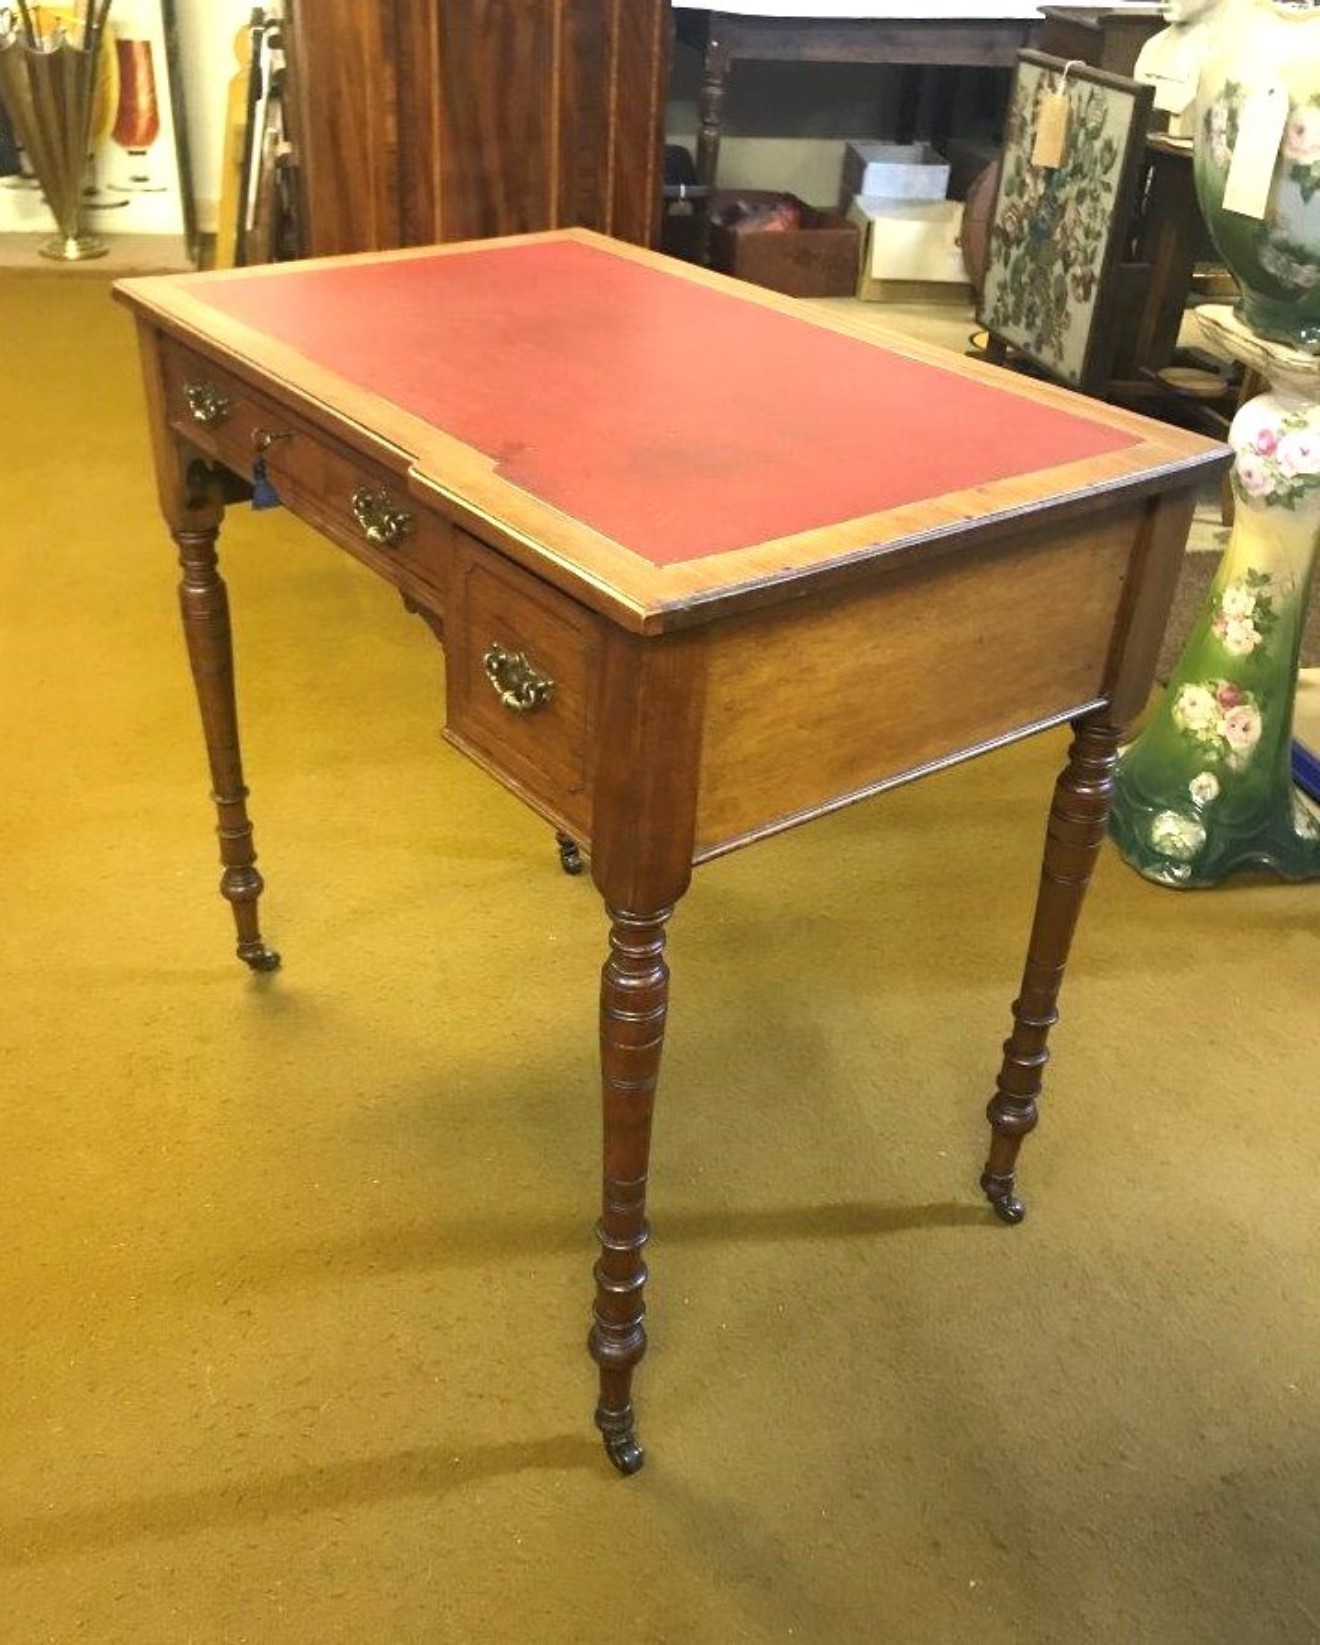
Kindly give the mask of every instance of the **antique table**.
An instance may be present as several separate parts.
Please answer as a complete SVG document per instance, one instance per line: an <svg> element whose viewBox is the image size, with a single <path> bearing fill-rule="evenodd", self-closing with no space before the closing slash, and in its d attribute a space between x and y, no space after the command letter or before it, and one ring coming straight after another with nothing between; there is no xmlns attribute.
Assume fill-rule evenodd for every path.
<svg viewBox="0 0 1320 1645"><path fill-rule="evenodd" d="M694 0L673 0L676 39L703 54L696 164L699 184L716 186L726 87L735 61L861 63L911 68L1012 68L1019 50L1036 42L1045 8L1028 0L929 0L922 6L886 0L730 0L716 7ZM1100 8L1069 0L1049 7L1051 30L1059 31L1072 10L1089 20ZM910 114L899 120L899 140L910 139ZM1109 9L1119 14L1135 0L1123 0Z"/></svg>
<svg viewBox="0 0 1320 1645"><path fill-rule="evenodd" d="M585 850L610 923L599 1005L605 1164L591 1351L600 1369L596 1422L620 1471L640 1466L630 1384L644 1351L645 1203L650 1126L668 1004L665 928L696 864L936 769L1070 719L1076 730L1050 815L1036 920L995 1094L983 1190L1005 1221L1022 1217L1014 1173L1020 1140L1032 1127L1067 948L1104 827L1118 734L1147 692L1198 484L1226 460L1224 448L1188 433L896 337L881 344L853 322L581 230L118 284L138 323L160 500L182 564L181 607L212 774L226 897L233 906L240 958L261 971L279 964L258 928L258 875L235 714L229 610L215 550L225 503L249 496L281 502L397 587L445 643L447 738Z"/></svg>

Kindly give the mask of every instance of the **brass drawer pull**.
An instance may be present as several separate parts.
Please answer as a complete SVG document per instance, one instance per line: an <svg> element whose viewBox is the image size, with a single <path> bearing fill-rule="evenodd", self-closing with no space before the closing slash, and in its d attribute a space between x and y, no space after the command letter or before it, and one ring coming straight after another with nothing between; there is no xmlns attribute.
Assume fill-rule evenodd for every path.
<svg viewBox="0 0 1320 1645"><path fill-rule="evenodd" d="M232 402L213 384L206 382L193 382L184 385L183 394L191 416L198 423L208 427L217 427L228 419L233 409Z"/></svg>
<svg viewBox="0 0 1320 1645"><path fill-rule="evenodd" d="M486 674L504 707L514 713L529 714L544 706L550 699L554 686L553 680L539 672L523 653L510 653L497 643L492 643L482 659Z"/></svg>
<svg viewBox="0 0 1320 1645"><path fill-rule="evenodd" d="M369 543L377 547L394 547L414 529L414 517L409 513L396 507L386 490L362 486L354 492L351 502L353 515Z"/></svg>

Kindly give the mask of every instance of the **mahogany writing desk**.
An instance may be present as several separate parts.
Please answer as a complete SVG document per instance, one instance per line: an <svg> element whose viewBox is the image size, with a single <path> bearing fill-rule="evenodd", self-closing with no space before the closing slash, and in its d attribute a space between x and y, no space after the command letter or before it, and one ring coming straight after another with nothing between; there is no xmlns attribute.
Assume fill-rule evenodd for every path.
<svg viewBox="0 0 1320 1645"><path fill-rule="evenodd" d="M211 766L224 872L243 961L260 970L279 964L258 930L259 892L235 712L229 615L215 550L225 503L273 482L283 503L396 586L444 639L448 738L586 850L610 923L599 1010L603 1078L604 1176L591 1350L601 1372L596 1421L620 1470L639 1467L630 1383L644 1351L645 1201L650 1127L668 1000L664 929L697 863L944 765L1070 719L1076 732L1050 815L1036 920L995 1095L983 1189L1004 1220L1017 1221L1016 1151L1032 1125L1069 940L1103 831L1118 735L1147 692L1198 484L1227 459L1223 446L897 337L881 346L849 321L577 229L533 237L120 283L138 323L162 506L182 561L181 605ZM692 373L692 359L721 361L718 373Z"/></svg>

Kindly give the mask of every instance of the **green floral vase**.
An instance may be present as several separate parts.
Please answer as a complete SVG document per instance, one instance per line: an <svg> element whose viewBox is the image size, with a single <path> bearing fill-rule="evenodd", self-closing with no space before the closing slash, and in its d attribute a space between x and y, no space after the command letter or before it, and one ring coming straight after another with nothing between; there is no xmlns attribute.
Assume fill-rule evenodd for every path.
<svg viewBox="0 0 1320 1645"><path fill-rule="evenodd" d="M1197 93L1194 171L1199 201L1213 241L1242 290L1239 314L1260 336L1320 351L1320 6L1312 0L1229 0L1212 20L1213 36L1202 67ZM1259 218L1224 209L1225 189L1252 93L1282 87L1288 102L1263 216Z"/></svg>
<svg viewBox="0 0 1320 1645"><path fill-rule="evenodd" d="M1291 777L1292 724L1301 638L1320 527L1320 357L1258 339L1229 309L1201 310L1201 323L1220 345L1268 377L1272 390L1243 405L1230 428L1236 508L1233 531L1200 617L1162 698L1141 735L1121 753L1109 826L1123 856L1146 877L1173 886L1205 886L1247 867L1265 868L1291 880L1320 876L1320 820Z"/></svg>

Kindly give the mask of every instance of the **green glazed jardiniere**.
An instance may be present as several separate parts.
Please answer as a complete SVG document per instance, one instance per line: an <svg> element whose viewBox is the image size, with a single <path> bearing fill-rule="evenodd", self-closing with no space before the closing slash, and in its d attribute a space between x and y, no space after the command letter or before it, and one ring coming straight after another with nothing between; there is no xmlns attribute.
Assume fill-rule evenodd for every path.
<svg viewBox="0 0 1320 1645"><path fill-rule="evenodd" d="M1194 167L1199 201L1214 243L1242 290L1239 315L1260 336L1320 352L1320 7L1308 0L1229 0L1214 25L1214 39L1203 66L1197 95ZM1282 83L1288 106L1263 218L1224 209L1223 200L1231 163L1243 132L1244 111L1253 92Z"/></svg>
<svg viewBox="0 0 1320 1645"><path fill-rule="evenodd" d="M1229 438L1235 454L1232 481L1237 504L1233 531L1204 608L1161 699L1140 736L1120 756L1115 780L1109 830L1126 860L1148 878L1177 887L1210 886L1243 869L1262 868L1296 881L1320 876L1320 815L1295 788L1291 775L1291 733L1302 631L1320 534L1320 357L1256 339L1227 309L1200 310L1202 324L1219 346L1273 380L1270 391L1247 402L1234 418Z"/></svg>

